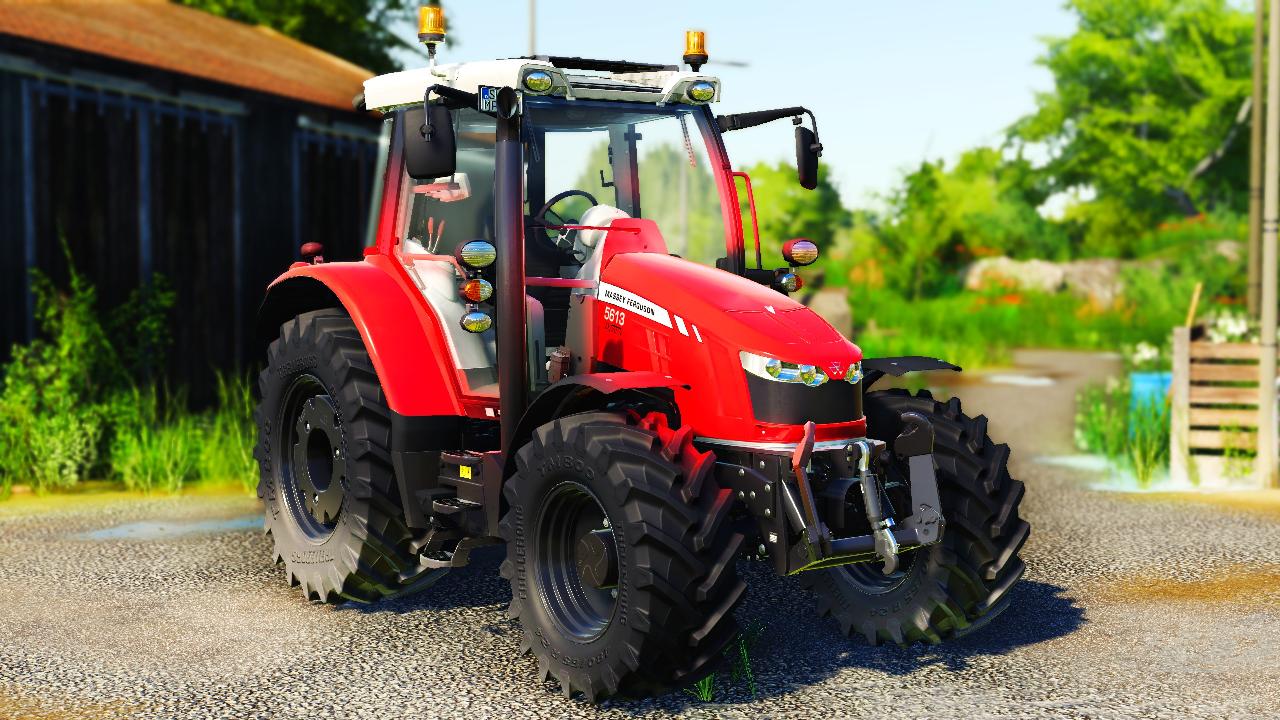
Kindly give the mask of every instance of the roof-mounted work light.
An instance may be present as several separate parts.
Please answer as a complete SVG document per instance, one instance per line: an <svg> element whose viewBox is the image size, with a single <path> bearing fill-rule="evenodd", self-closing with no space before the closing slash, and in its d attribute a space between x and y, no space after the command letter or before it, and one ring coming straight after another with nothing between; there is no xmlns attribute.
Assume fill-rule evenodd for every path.
<svg viewBox="0 0 1280 720"><path fill-rule="evenodd" d="M704 31L687 30L685 34L685 47L683 61L689 65L694 72L698 72L701 66L707 62L709 58L706 48Z"/></svg>

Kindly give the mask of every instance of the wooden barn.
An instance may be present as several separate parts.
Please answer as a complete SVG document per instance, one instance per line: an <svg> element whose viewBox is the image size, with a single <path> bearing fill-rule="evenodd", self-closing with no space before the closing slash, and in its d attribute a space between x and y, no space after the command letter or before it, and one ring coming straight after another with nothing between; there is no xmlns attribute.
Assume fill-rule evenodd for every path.
<svg viewBox="0 0 1280 720"><path fill-rule="evenodd" d="M380 122L351 104L370 72L263 27L253 27L160 0L74 2L0 3L0 310L0 356L35 332L29 269L37 269L59 282L67 277L64 242L77 269L96 285L103 308L116 307L155 273L164 274L177 294L169 376L200 396L212 369L236 367L248 360L252 318L268 281L295 260L302 242L320 241L330 259L357 258L364 244Z"/></svg>

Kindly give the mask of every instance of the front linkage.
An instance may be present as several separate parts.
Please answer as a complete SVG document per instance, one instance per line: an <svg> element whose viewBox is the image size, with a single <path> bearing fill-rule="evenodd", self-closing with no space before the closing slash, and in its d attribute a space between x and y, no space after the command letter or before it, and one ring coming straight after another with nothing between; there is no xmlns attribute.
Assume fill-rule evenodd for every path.
<svg viewBox="0 0 1280 720"><path fill-rule="evenodd" d="M851 440L834 448L815 450L814 423L806 423L804 440L790 454L720 450L715 470L720 484L732 489L758 527L761 540L758 554L771 556L776 572L785 575L859 562L882 561L885 576L897 570L899 553L938 543L945 528L933 458L934 431L929 421L917 412L901 415L904 428L893 444L893 451L909 468L910 515L904 519L894 508L882 473L873 472L887 457L885 442L872 439ZM860 527L870 532L837 538L831 526L844 531ZM865 525L848 512L860 504ZM849 494L858 487L858 503L850 503ZM815 459L822 468L815 473Z"/></svg>

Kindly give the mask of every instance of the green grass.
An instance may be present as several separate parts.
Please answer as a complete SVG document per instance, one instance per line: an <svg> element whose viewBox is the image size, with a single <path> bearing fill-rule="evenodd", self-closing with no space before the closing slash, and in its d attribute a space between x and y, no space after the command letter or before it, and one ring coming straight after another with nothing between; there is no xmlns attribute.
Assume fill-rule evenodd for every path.
<svg viewBox="0 0 1280 720"><path fill-rule="evenodd" d="M764 632L764 627L758 623L752 623L735 638L724 651L728 677L722 672L714 672L693 683L684 689L685 693L703 702L714 702L722 691L726 692L742 684L753 699L757 693L757 687L751 661L750 653Z"/></svg>
<svg viewBox="0 0 1280 720"><path fill-rule="evenodd" d="M1078 449L1105 456L1117 464L1131 469L1140 487L1147 488L1158 471L1167 466L1169 459L1169 403L1163 399L1152 399L1133 404L1130 397L1130 389L1127 381L1111 380L1107 384L1086 386L1077 395L1077 409L1075 417L1075 439Z"/></svg>
<svg viewBox="0 0 1280 720"><path fill-rule="evenodd" d="M196 460L197 475L205 482L236 481L248 491L253 491L257 484L257 464L252 452L256 439L256 429L253 421L254 399L249 378L244 375L225 376L219 372L217 379L217 405L205 418L206 433Z"/></svg>

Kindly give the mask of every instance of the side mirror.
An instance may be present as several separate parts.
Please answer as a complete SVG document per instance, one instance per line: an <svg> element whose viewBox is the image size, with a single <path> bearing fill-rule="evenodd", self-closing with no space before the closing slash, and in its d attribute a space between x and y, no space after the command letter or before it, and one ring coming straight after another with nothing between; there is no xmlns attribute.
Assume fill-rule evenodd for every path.
<svg viewBox="0 0 1280 720"><path fill-rule="evenodd" d="M816 188L818 180L818 160L821 150L814 131L802 126L795 127L797 172L799 183L805 189L812 190Z"/></svg>
<svg viewBox="0 0 1280 720"><path fill-rule="evenodd" d="M430 138L425 134L426 114L421 106L406 109L402 117L405 160L406 170L410 177L420 180L452 176L456 169L456 147L452 115L449 109L442 104L430 105Z"/></svg>

